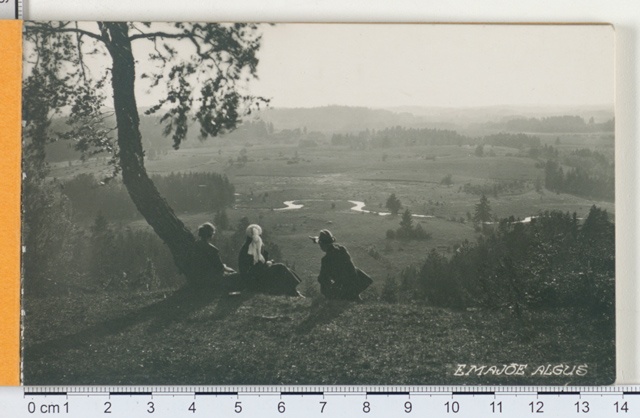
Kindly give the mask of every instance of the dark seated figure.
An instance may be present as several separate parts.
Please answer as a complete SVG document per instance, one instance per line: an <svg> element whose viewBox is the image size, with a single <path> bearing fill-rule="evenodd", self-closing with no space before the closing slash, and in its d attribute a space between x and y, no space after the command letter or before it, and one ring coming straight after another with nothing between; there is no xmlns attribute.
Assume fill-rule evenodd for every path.
<svg viewBox="0 0 640 418"><path fill-rule="evenodd" d="M361 300L360 293L370 286L373 281L366 273L356 267L352 261L351 257L346 248L335 243L335 237L327 230L322 230L318 237L312 237L315 243L319 243L320 247L325 254L321 261L321 268L318 280L320 284L322 294L329 299Z"/></svg>
<svg viewBox="0 0 640 418"><path fill-rule="evenodd" d="M215 232L215 227L210 223L204 223L198 229L198 239L195 244L192 260L193 266L193 276L189 278L189 286L198 289L204 289L225 292L233 291L240 286L236 283L239 279L237 273L222 262L219 251L210 241Z"/></svg>
<svg viewBox="0 0 640 418"><path fill-rule="evenodd" d="M259 225L253 224L248 226L246 231L247 237L245 242L239 253L238 266L242 280L248 290L269 294L278 295L301 296L296 287L301 281L297 274L283 264L273 262L269 260L268 253L265 249L261 237L262 230Z"/></svg>

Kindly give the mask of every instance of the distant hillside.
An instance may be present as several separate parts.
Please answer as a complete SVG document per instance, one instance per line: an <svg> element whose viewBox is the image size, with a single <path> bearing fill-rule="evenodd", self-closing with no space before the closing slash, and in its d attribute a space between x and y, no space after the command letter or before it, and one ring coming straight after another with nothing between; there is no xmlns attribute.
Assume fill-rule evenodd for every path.
<svg viewBox="0 0 640 418"><path fill-rule="evenodd" d="M334 106L306 108L273 108L260 112L259 117L266 122L272 123L277 130L287 129L306 128L311 131L317 131L327 133L342 133L359 131L369 129L382 129L395 126L416 127L425 127L425 121L420 117L407 113L398 113L383 109L374 109L362 107Z"/></svg>
<svg viewBox="0 0 640 418"><path fill-rule="evenodd" d="M614 116L613 108L605 106L552 106L543 107L523 106L497 106L458 108L405 106L383 109L341 106L326 106L310 108L274 108L265 110L259 113L258 117L268 123L272 123L276 130L306 128L311 131L317 131L327 133L345 133L373 129L378 130L398 126L414 128L463 129L474 125L490 123L505 123L513 119L532 118L540 118L563 115L576 115L587 120L594 119L598 124L611 120Z"/></svg>
<svg viewBox="0 0 640 418"><path fill-rule="evenodd" d="M413 107L409 106L386 109L377 109L362 107L336 106L326 106L310 108L272 108L255 113L235 131L224 136L245 141L250 139L271 137L274 133L299 130L306 132L322 133L326 135L354 133L369 130L381 130L397 127L420 129L424 128L456 131L461 132L468 128L478 128L483 131L546 132L571 132L610 131L613 127L614 110L605 106L595 107L530 107L502 106L469 108ZM146 155L152 159L155 155L167 152L172 146L172 138L165 137L157 115L144 115L145 108L139 108L141 128ZM78 159L81 154L73 149L73 144L65 141L47 145L47 161L54 162ZM194 124L190 124L189 132L182 147L211 147L210 142L201 143L198 139L199 130ZM577 129L557 126L558 116L569 115L580 120L584 126ZM57 118L52 125L54 129L64 129L64 118ZM530 126L537 124L542 126L535 129Z"/></svg>

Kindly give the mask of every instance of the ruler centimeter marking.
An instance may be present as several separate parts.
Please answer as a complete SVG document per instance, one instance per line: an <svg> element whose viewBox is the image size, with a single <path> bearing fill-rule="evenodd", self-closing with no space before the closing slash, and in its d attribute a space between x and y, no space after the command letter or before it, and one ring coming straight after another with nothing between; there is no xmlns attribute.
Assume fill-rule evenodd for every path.
<svg viewBox="0 0 640 418"><path fill-rule="evenodd" d="M632 386L582 386L578 387L546 386L280 386L43 386L0 388L0 417L7 411L12 412L8 416L19 418L48 415L64 415L72 417L94 418L100 416L136 418L151 415L155 418L173 417L211 417L284 418L302 416L329 418L348 416L367 418L382 417L472 417L498 416L508 418L531 415L549 418L586 415L591 418L616 417L640 417L640 389L640 385Z"/></svg>
<svg viewBox="0 0 640 418"><path fill-rule="evenodd" d="M80 395L112 395L147 396L167 394L183 394L201 396L211 395L216 396L265 395L298 396L350 395L373 396L407 396L424 394L429 395L449 395L456 396L479 395L505 396L518 395L568 396L587 395L640 395L640 387L619 387L615 386L595 387L584 387L579 390L569 387L565 389L557 390L547 387L534 388L504 387L467 387L461 390L448 387L434 387L416 388L412 391L404 390L374 390L355 387L345 390L345 388L327 388L323 390L297 390L286 388L282 390L260 387L248 387L241 390L233 390L203 389L195 390L189 387L180 388L172 387L163 388L159 387L154 390L139 390L135 388L129 388L125 386L107 390L97 387L73 387L57 390L53 388L40 389L33 387L23 387L23 396L55 396Z"/></svg>

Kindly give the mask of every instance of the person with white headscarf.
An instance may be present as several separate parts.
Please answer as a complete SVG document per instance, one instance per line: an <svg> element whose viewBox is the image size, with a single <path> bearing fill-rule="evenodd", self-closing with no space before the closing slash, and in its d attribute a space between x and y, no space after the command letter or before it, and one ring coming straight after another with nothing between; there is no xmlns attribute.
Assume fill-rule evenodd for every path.
<svg viewBox="0 0 640 418"><path fill-rule="evenodd" d="M247 285L248 289L264 293L271 294L294 296L303 296L295 289L301 281L297 274L283 264L273 262L269 257L262 240L262 228L256 224L250 224L246 230L246 239L244 244L240 251L238 262L239 271L243 278L243 282Z"/></svg>

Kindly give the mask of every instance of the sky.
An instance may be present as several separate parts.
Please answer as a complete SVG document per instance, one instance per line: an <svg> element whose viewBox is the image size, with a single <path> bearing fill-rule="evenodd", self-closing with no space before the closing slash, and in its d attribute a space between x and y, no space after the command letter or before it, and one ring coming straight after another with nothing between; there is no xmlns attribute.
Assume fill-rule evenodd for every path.
<svg viewBox="0 0 640 418"><path fill-rule="evenodd" d="M249 93L271 99L271 107L309 107L337 105L389 108L403 106L439 107L530 106L614 106L614 91L615 31L610 25L543 25L429 24L284 24L259 26L264 38L259 52L258 79L251 81L247 87ZM162 92L157 89L147 92L144 80L138 80L135 88L139 106L150 106L156 103ZM153 49L151 42L135 42L134 51L138 65L138 74L142 73L147 62L145 58ZM96 58L95 65L103 68L109 65L107 59ZM86 30L94 30L95 23L82 23Z"/></svg>
<svg viewBox="0 0 640 418"><path fill-rule="evenodd" d="M378 107L416 106L465 107L507 105L542 106L561 106L614 105L614 29L605 25L486 25L372 24L282 24L263 27L263 43L259 53L258 80L251 83L250 92L272 98L271 107L307 107L335 105Z"/></svg>
<svg viewBox="0 0 640 418"><path fill-rule="evenodd" d="M615 81L615 32L612 26L605 25L369 24L312 24L295 24L261 25L262 45L259 51L258 78L247 85L247 93L271 99L271 107L310 107L334 105L388 108L408 106L459 108L463 107L514 106L556 107L567 106L606 106L613 109ZM161 87L148 91L148 82L139 79L136 84L138 106L153 106L163 94ZM134 43L138 75L151 63L146 58L153 50L153 44L147 41ZM96 73L100 73L110 65L108 58L93 57ZM194 53L184 43L174 45L182 49L184 54ZM95 23L81 23L83 29L95 31Z"/></svg>

